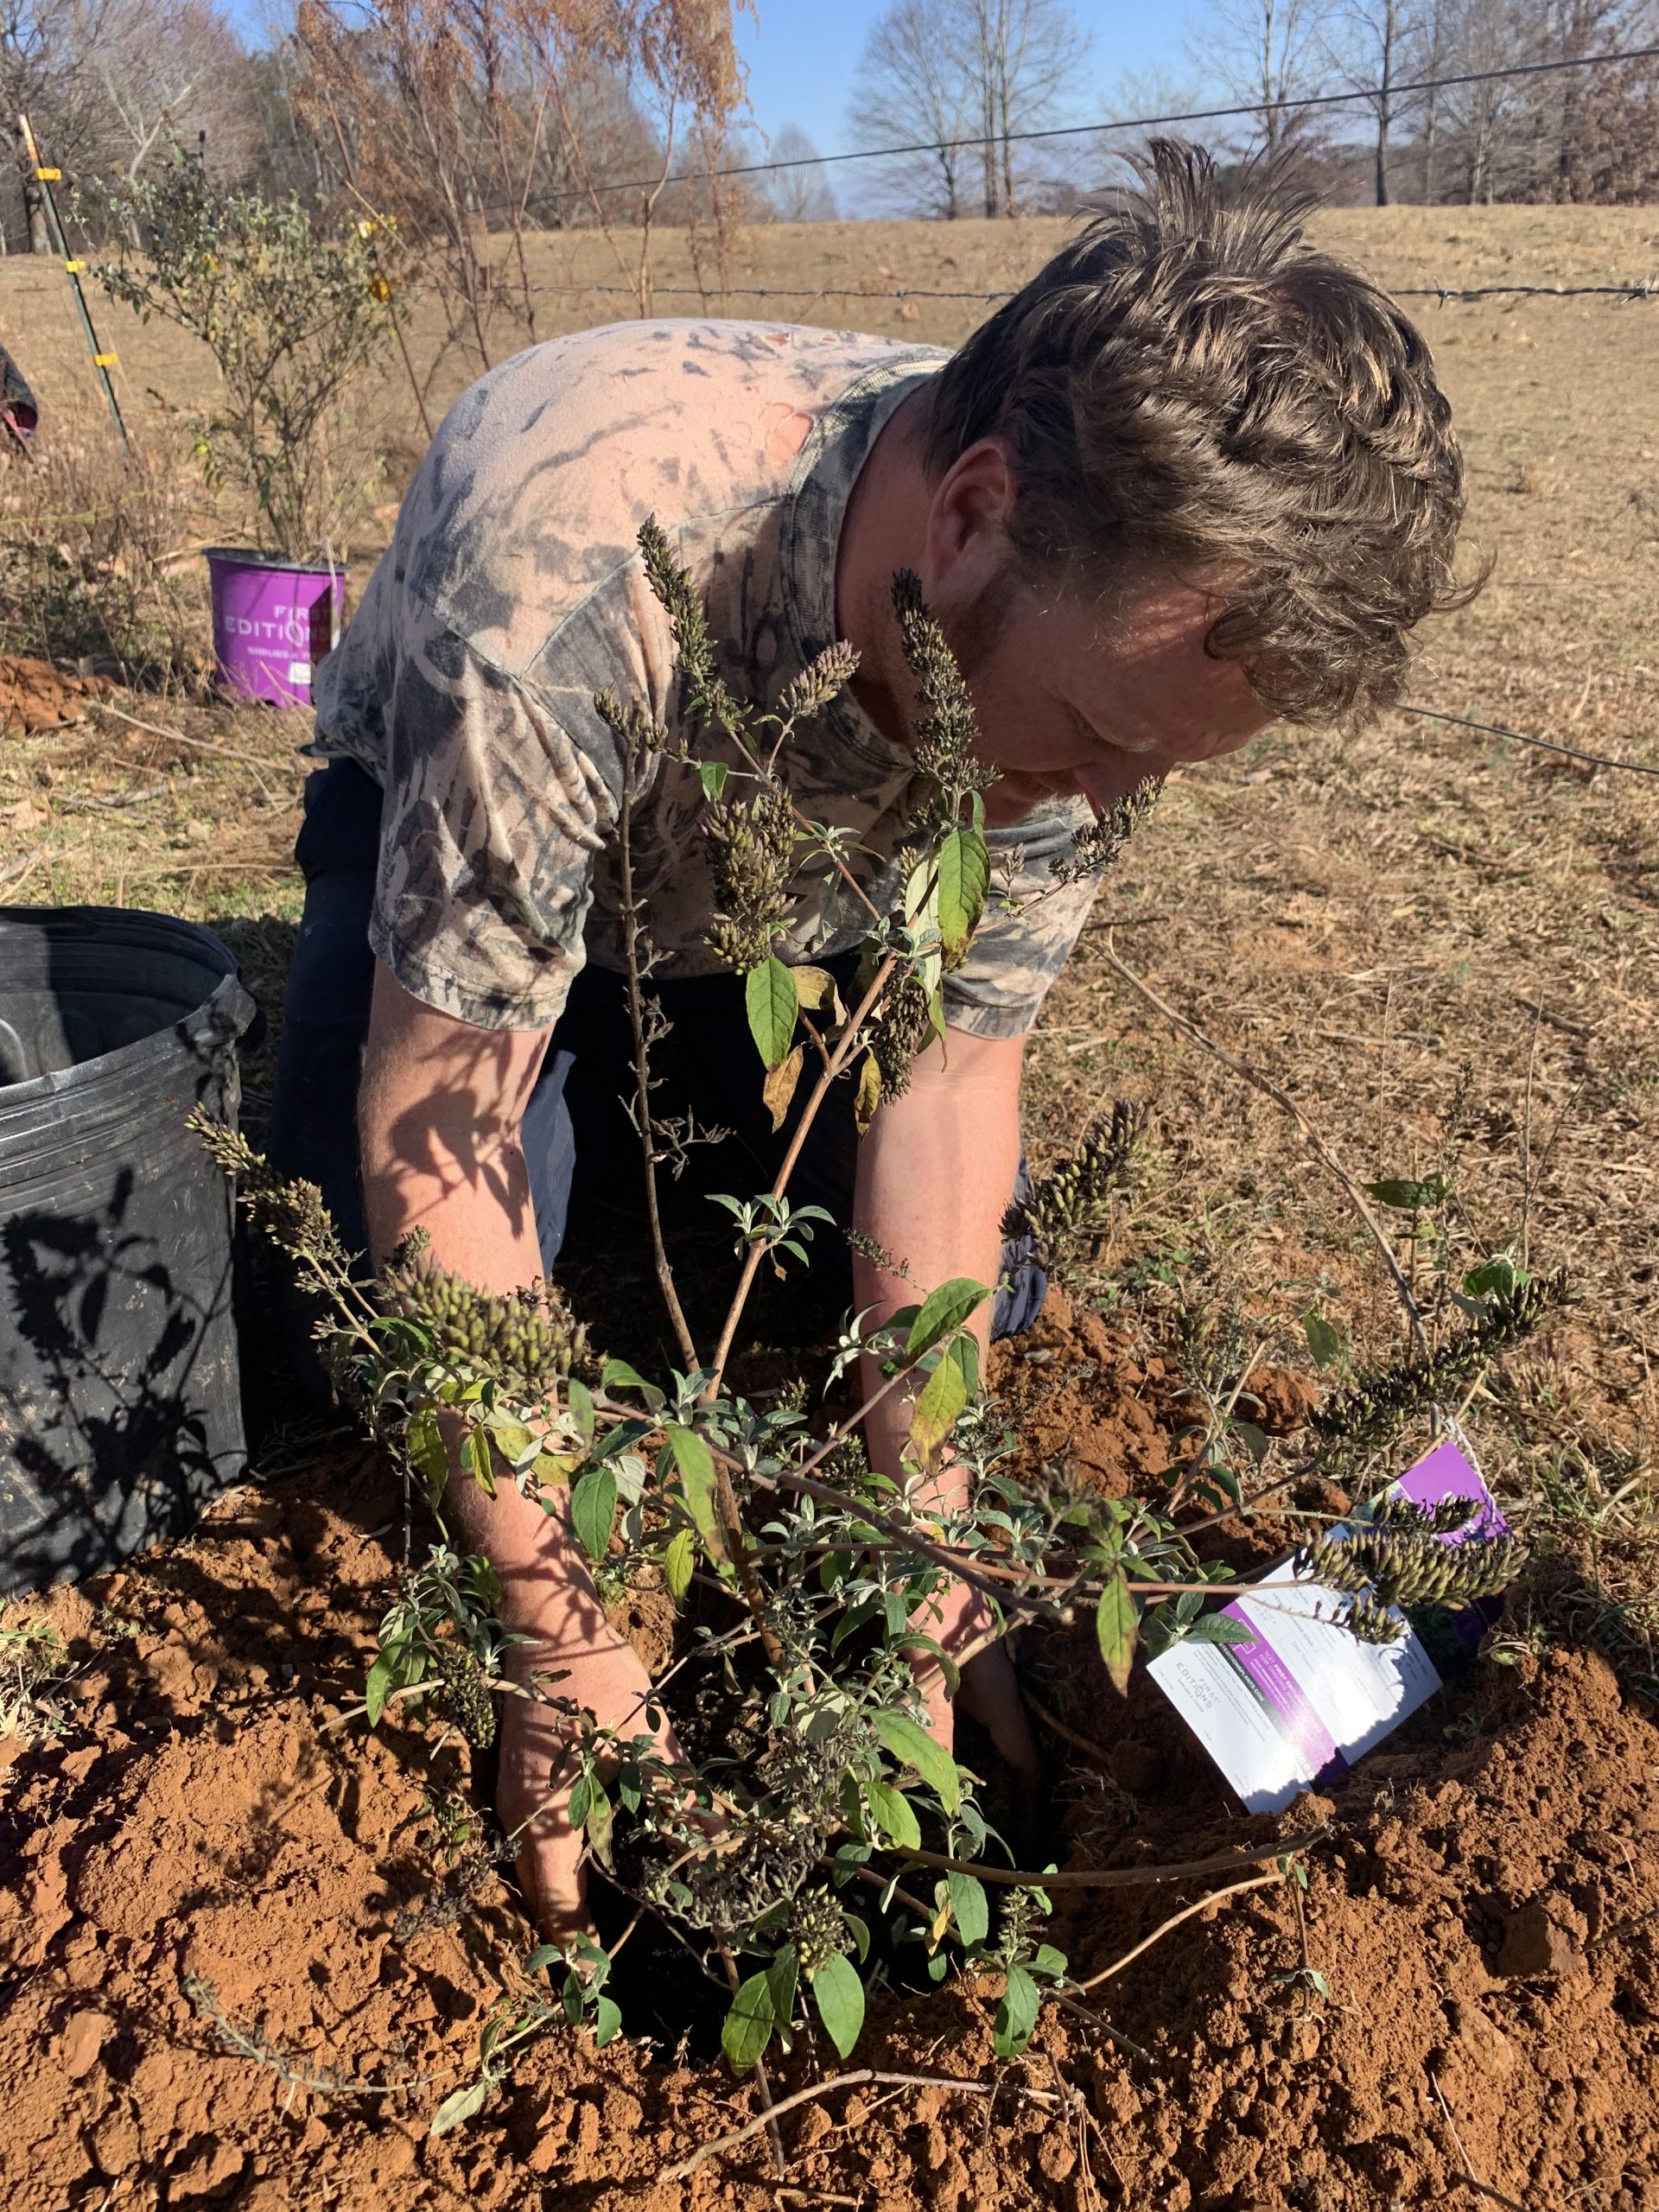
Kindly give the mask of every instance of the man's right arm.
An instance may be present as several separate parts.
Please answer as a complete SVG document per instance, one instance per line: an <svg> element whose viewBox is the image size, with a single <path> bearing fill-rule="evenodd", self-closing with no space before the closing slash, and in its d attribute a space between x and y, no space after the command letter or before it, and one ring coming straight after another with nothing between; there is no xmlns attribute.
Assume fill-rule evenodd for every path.
<svg viewBox="0 0 1659 2212"><path fill-rule="evenodd" d="M483 1031L417 1001L378 963L359 1112L365 1202L373 1257L379 1262L413 1229L428 1230L434 1261L480 1288L500 1293L530 1285L543 1271L520 1126L547 1046L547 1031ZM462 1549L490 1558L502 1583L505 1624L530 1641L511 1648L508 1665L523 1677L531 1667L555 1677L553 1694L569 1696L626 1734L644 1732L647 1681L637 1656L607 1624L586 1563L563 1514L544 1512L504 1480L491 1499L470 1478L455 1476L445 1493L442 1508ZM546 1933L557 1941L582 1923L579 1844L564 1819L563 1796L548 1804L549 1780L563 1758L569 1725L546 1707L511 1697L503 1722L498 1809L510 1833L526 1824L518 1867Z"/></svg>

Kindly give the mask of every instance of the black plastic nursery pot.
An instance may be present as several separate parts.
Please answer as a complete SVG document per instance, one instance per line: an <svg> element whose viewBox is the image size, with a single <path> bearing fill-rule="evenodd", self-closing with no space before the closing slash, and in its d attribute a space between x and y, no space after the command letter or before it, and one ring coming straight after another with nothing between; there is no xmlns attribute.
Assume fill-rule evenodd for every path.
<svg viewBox="0 0 1659 2212"><path fill-rule="evenodd" d="M192 1524L212 1494L243 1474L246 1459L232 1300L234 1228L231 1188L185 1122L196 1104L233 1125L240 1099L236 1045L256 1013L227 949L207 930L166 916L110 908L0 908L0 1593L79 1579Z"/></svg>

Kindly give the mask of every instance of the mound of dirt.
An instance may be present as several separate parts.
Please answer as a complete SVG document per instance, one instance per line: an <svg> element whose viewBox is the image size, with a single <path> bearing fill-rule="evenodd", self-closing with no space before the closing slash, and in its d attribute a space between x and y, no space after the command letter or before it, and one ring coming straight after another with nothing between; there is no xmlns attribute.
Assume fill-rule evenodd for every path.
<svg viewBox="0 0 1659 2212"><path fill-rule="evenodd" d="M467 1776L416 1727L368 1734L355 1713L374 1625L396 1573L397 1494L360 1453L223 1499L193 1537L114 1574L29 1605L55 1621L77 1666L64 1732L29 1750L8 1745L0 1783L0 2076L8 2084L0 2177L11 2212L96 2206L382 2209L856 2204L877 2212L952 2212L988 2205L1369 2212L1475 2199L1465 2173L1518 2203L1659 2212L1659 1817L1653 1790L1659 1734L1597 1658L1571 1654L1519 1670L1474 1665L1330 1796L1273 1821L1245 1820L1147 1683L1116 1700L1086 1641L1027 1652L1041 1694L1098 1756L1062 1749L1069 1853L1079 1866L1154 1866L1330 1825L1307 1857L1305 1951L1294 1892L1275 1883L1192 1917L1087 1999L1138 2051L1053 2009L994 2099L901 2083L847 2084L785 2117L783 2190L760 2134L673 2181L668 2170L755 2112L755 2089L687 2055L724 2010L717 1992L673 2012L658 1963L616 1969L629 2037L597 2054L587 2033L557 2029L531 2043L482 2113L439 2140L427 2132L441 2100L475 2074L480 2031L535 1938L514 1892L492 1869L483 1827L439 1847ZM990 1981L919 1996L879 1992L855 2067L992 2082ZM1225 1877L1065 1893L1053 1935L1080 1977L1100 1971ZM1073 1376L1075 1442L1104 1478L1169 1449L1153 1375L1134 1387L1103 1357L1094 1392ZM817 2081L831 2054L803 2045L773 2069L774 2097Z"/></svg>
<svg viewBox="0 0 1659 2212"><path fill-rule="evenodd" d="M118 688L111 678L64 671L49 661L29 657L0 655L0 732L16 731L27 735L84 721L89 702Z"/></svg>

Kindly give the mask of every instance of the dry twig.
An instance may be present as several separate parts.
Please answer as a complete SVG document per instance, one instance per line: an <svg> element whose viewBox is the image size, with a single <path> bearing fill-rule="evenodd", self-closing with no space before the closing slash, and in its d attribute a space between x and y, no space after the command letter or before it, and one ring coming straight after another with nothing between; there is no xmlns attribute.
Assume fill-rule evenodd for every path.
<svg viewBox="0 0 1659 2212"><path fill-rule="evenodd" d="M926 2088L976 2096L1009 2095L1052 2109L1063 2102L1058 2094L1002 2082L990 2082L962 2077L890 2072L862 2069L837 2075L795 2092L772 2104L769 2109L740 2128L701 2145L689 2157L663 2171L662 2180L672 2182L688 2179L707 2159L738 2147L791 2110L841 2089L868 2085Z"/></svg>

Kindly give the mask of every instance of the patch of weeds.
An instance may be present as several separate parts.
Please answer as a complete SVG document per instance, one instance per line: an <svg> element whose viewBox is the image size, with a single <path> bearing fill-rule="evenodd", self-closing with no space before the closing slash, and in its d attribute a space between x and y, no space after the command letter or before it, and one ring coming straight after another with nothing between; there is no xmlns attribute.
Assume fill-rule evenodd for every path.
<svg viewBox="0 0 1659 2212"><path fill-rule="evenodd" d="M0 1738L15 1738L31 1747L64 1736L70 1726L73 1707L65 1692L77 1673L55 1629L46 1620L37 1619L0 1630Z"/></svg>
<svg viewBox="0 0 1659 2212"><path fill-rule="evenodd" d="M1526 1540L1530 1554L1527 1572L1510 1599L1503 1634L1524 1649L1537 1650L1550 1638L1591 1645L1603 1653L1629 1686L1649 1698L1659 1699L1659 1490L1651 1462L1644 1458L1570 1447L1536 1467L1529 1491L1503 1499L1504 1511Z"/></svg>

